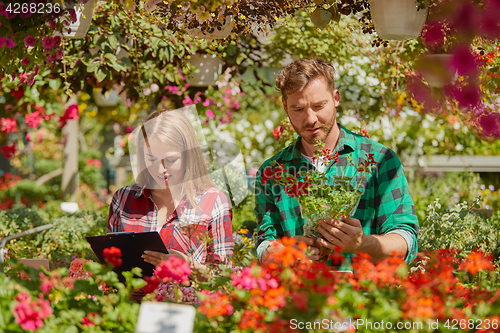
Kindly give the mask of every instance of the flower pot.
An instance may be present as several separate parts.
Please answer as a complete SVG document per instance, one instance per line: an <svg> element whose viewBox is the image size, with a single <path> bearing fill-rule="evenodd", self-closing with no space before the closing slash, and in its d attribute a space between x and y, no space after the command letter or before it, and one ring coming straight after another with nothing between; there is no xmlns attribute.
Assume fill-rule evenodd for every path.
<svg viewBox="0 0 500 333"><path fill-rule="evenodd" d="M80 39L86 36L88 31L91 24L95 2L95 0L88 0L83 6L76 9L77 20L64 29L63 34L64 37L72 39Z"/></svg>
<svg viewBox="0 0 500 333"><path fill-rule="evenodd" d="M224 24L222 26L220 31L218 28L214 28L213 32L211 33L206 32L202 32L201 29L196 28L194 29L186 29L187 34L191 37L193 38L206 39L222 39L227 38L230 34L232 30L232 23L233 21L232 16L227 16Z"/></svg>
<svg viewBox="0 0 500 333"><path fill-rule="evenodd" d="M420 56L415 65L416 69L422 74L422 76L429 85L433 87L442 87L453 82L457 77L457 73L453 71L451 64L452 58L453 56L449 54L425 54Z"/></svg>
<svg viewBox="0 0 500 333"><path fill-rule="evenodd" d="M106 91L103 95L102 90L103 89L97 88L93 90L93 98L96 105L102 107L109 107L116 106L119 102L121 100L115 89L111 89L107 91Z"/></svg>
<svg viewBox="0 0 500 333"><path fill-rule="evenodd" d="M192 78L187 77L187 83L193 86L206 86L215 84L219 75L222 73L222 68L223 62L221 58L217 57L217 55L202 54L191 55L191 59L187 60L191 63L190 64L199 69L200 71L196 73L192 72Z"/></svg>
<svg viewBox="0 0 500 333"><path fill-rule="evenodd" d="M403 40L416 38L420 35L426 19L427 13L427 8L422 10L418 10L416 0L368 0L370 5L370 12L375 29L380 38L390 40Z"/></svg>

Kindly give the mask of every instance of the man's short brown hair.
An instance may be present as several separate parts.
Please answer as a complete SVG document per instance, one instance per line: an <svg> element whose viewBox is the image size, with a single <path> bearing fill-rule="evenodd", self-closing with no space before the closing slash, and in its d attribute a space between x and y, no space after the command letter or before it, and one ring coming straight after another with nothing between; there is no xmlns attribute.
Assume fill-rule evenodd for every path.
<svg viewBox="0 0 500 333"><path fill-rule="evenodd" d="M329 62L319 59L299 59L288 65L285 68L281 70L276 79L276 89L281 91L283 97L286 101L288 95L304 89L311 80L319 78L324 78L331 92L335 89L335 84L334 80L335 72L335 68Z"/></svg>

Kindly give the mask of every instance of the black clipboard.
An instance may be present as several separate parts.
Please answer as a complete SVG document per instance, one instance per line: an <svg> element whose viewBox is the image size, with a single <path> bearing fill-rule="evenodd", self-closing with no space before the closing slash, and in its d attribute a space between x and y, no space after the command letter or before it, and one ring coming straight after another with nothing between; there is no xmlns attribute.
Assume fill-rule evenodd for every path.
<svg viewBox="0 0 500 333"><path fill-rule="evenodd" d="M169 254L161 238L157 232L146 232L142 233L126 232L120 232L118 233L113 233L103 236L86 237L93 251L96 255L101 263L106 263L103 254L105 248L115 247L121 249L122 256L121 258L123 262L121 266L115 267L114 270L118 275L121 282L125 280L120 272L129 271L134 267L138 267L142 269L142 276L152 276L154 272L155 266L146 262L141 257L146 250L160 252Z"/></svg>

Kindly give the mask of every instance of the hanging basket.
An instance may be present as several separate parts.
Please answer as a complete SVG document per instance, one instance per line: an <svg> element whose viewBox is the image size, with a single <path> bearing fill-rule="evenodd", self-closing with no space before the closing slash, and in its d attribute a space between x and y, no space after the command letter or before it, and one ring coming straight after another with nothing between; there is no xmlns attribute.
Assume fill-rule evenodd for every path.
<svg viewBox="0 0 500 333"><path fill-rule="evenodd" d="M106 91L103 95L102 90L103 89L97 88L93 90L93 98L96 105L102 107L112 107L117 105L121 99L120 98L115 89L111 89L107 91Z"/></svg>
<svg viewBox="0 0 500 333"><path fill-rule="evenodd" d="M416 0L368 0L370 5L370 10L373 23L376 31L381 39L392 40L404 40L417 38L420 34L423 28L427 15L427 8L418 10Z"/></svg>
<svg viewBox="0 0 500 333"><path fill-rule="evenodd" d="M233 20L232 16L227 16L225 20L225 24L223 24L220 30L218 28L214 28L213 32L210 33L201 31L202 30L197 28L193 29L186 29L187 34L192 38L207 39L223 39L227 38L230 34L232 30L232 24Z"/></svg>
<svg viewBox="0 0 500 333"><path fill-rule="evenodd" d="M88 31L91 24L95 2L97 0L89 0L80 7L76 7L76 14L77 20L65 28L64 29L62 35L64 37L72 39L80 39L86 36ZM60 35L58 32L56 35Z"/></svg>
<svg viewBox="0 0 500 333"><path fill-rule="evenodd" d="M213 85L217 82L218 77L222 72L223 60L216 55L212 54L197 54L192 56L189 60L190 64L199 69L200 71L196 73L194 71L192 74L192 78L187 77L187 83L192 86L198 87L203 86Z"/></svg>

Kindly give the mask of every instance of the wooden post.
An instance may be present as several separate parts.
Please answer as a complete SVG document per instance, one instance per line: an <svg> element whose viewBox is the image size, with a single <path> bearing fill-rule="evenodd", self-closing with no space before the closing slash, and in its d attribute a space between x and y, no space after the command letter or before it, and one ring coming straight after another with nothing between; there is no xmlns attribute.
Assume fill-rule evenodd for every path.
<svg viewBox="0 0 500 333"><path fill-rule="evenodd" d="M63 200L68 201L67 197L69 196L69 201L75 201L76 181L78 173L78 141L79 123L78 119L68 120L63 130L63 133L66 137L66 141L64 149L64 168L62 180L62 190ZM65 109L70 105L77 104L77 100L75 94L66 102Z"/></svg>

